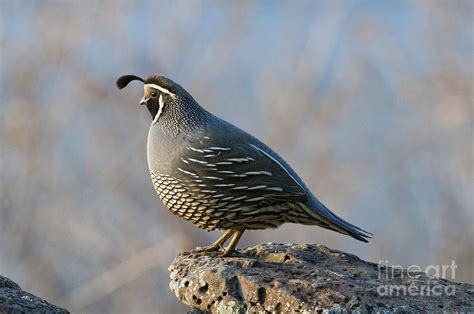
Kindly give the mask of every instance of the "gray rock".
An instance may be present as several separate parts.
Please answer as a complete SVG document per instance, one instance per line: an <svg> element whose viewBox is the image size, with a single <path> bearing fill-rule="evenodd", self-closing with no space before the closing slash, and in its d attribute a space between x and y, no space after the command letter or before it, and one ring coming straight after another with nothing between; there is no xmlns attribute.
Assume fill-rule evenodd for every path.
<svg viewBox="0 0 474 314"><path fill-rule="evenodd" d="M0 313L70 313L66 310L58 307L49 303L43 299L22 290L19 285L6 277L0 276Z"/></svg>
<svg viewBox="0 0 474 314"><path fill-rule="evenodd" d="M408 274L406 270L395 269L364 261L353 255L330 249L324 246L311 244L299 245L269 243L245 249L236 257L223 258L207 256L197 252L186 252L181 254L174 260L169 269L171 278L170 287L180 301L199 311L215 313L262 312L309 312L322 311L327 312L354 311L414 312L425 311L472 311L474 307L474 286L469 284L455 283L444 279L432 278L421 272Z"/></svg>

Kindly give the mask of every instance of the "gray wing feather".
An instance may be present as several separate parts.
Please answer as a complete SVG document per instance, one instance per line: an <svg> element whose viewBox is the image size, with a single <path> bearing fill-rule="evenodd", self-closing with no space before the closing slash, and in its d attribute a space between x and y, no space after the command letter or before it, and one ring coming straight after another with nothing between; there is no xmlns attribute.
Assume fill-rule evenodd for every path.
<svg viewBox="0 0 474 314"><path fill-rule="evenodd" d="M254 144L236 143L231 146L210 144L205 140L200 140L189 144L177 164L180 179L188 181L196 192L218 195L220 199L231 198L236 199L243 198L245 202L252 202L279 203L291 201L298 202L304 202L307 198L305 190L282 164L262 149Z"/></svg>

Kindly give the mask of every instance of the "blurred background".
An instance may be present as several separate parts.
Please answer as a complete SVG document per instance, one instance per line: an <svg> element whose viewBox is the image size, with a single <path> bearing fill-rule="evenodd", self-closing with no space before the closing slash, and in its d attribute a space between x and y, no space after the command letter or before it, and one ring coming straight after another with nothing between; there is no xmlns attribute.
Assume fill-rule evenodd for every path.
<svg viewBox="0 0 474 314"><path fill-rule="evenodd" d="M167 267L180 251L212 243L220 233L207 233L166 211L153 190L146 163L146 136L151 117L138 103L144 90L138 82L119 92L114 81L122 74L163 74L182 84L206 109L256 135L282 155L328 207L351 222L375 234L369 245L317 227L286 225L276 230L247 232L240 243L241 247L266 242L318 243L355 254L364 259L402 265L439 265L457 261L456 281L474 282L473 151L473 2L432 0L406 1L251 1L222 3L217 1L0 1L0 273L11 278L27 290L75 312L158 313L183 312L187 309L169 292Z"/></svg>

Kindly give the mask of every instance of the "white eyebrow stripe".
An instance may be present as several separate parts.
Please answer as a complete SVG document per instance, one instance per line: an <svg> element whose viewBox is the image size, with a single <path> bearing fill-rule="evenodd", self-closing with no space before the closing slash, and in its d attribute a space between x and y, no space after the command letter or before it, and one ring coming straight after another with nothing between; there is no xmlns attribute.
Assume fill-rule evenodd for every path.
<svg viewBox="0 0 474 314"><path fill-rule="evenodd" d="M175 97L175 94L172 93L168 90L160 86L155 84L149 83L150 84L145 84L145 86L147 86L151 88L156 89L173 97Z"/></svg>

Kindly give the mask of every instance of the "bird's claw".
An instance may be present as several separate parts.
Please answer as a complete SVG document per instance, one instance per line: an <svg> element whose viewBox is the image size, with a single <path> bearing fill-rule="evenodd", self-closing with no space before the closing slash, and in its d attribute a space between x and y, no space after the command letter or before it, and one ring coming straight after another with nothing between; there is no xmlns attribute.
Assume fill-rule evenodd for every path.
<svg viewBox="0 0 474 314"><path fill-rule="evenodd" d="M191 251L198 252L212 252L219 251L223 250L223 247L220 245L208 245L210 246L197 247L193 250Z"/></svg>

